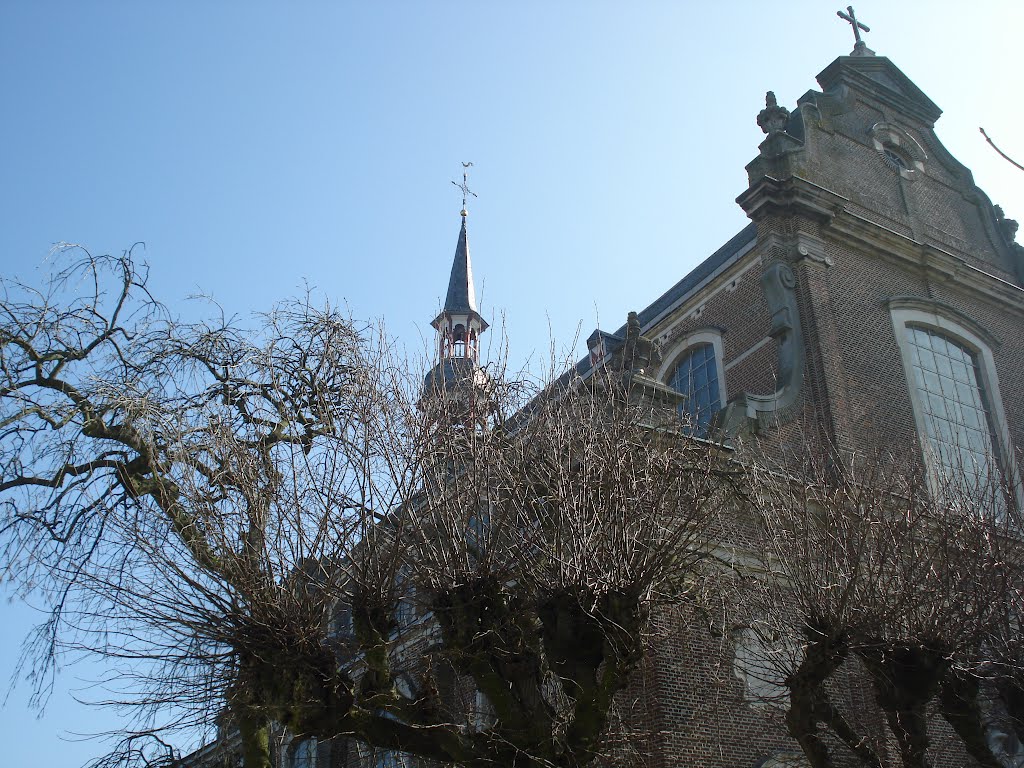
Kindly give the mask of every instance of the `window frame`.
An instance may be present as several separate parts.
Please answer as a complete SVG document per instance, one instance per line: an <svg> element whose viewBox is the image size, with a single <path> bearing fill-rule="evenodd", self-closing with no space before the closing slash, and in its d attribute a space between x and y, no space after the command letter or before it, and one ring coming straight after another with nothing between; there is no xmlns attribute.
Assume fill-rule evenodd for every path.
<svg viewBox="0 0 1024 768"><path fill-rule="evenodd" d="M414 768L413 756L406 752L394 749L372 746L363 742L356 742L356 751L358 758L358 763L365 768L381 768L390 765L394 768Z"/></svg>
<svg viewBox="0 0 1024 768"><path fill-rule="evenodd" d="M1008 423L1006 419L992 347L999 344L981 326L955 310L938 303L919 299L894 299L889 302L891 317L903 367L906 390L911 404L920 452L932 492L938 495L941 490L939 473L928 458L926 410L916 378L912 353L911 328L918 327L946 337L974 354L981 392L989 408L989 426L992 431L996 465L1006 478L1013 478L1013 492L1018 500L1024 498L1014 458Z"/></svg>
<svg viewBox="0 0 1024 768"><path fill-rule="evenodd" d="M328 615L328 636L340 641L353 641L355 637L353 610L350 596L334 600Z"/></svg>
<svg viewBox="0 0 1024 768"><path fill-rule="evenodd" d="M416 586L413 580L413 572L411 566L406 563L401 563L397 568L394 578L394 588L396 593L393 620L395 627L392 636L397 637L411 630L418 625L423 617L417 604Z"/></svg>
<svg viewBox="0 0 1024 768"><path fill-rule="evenodd" d="M663 357L664 361L658 373L657 379L666 384L670 389L676 371L683 359L697 347L705 345L711 345L713 351L718 385L718 397L719 407L716 413L724 409L727 403L725 375L723 337L720 330L706 328L686 335L673 345L673 351Z"/></svg>

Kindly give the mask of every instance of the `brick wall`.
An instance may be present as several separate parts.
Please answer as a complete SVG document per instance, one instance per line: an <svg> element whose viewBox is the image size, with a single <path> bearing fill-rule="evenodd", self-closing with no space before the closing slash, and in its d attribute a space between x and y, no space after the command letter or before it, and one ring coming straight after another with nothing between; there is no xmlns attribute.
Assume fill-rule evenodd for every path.
<svg viewBox="0 0 1024 768"><path fill-rule="evenodd" d="M976 323L995 339L991 347L1012 445L1024 445L1024 302L1014 274L1013 257L998 231L988 198L974 187L970 173L946 152L926 120L898 111L898 98L878 101L875 92L819 95L819 108L803 108L804 146L789 156L766 159L762 165L786 169L803 184L808 203L797 198L759 208L749 200L742 201L758 223L758 245L714 282L644 333L662 339L670 360L688 335L709 328L721 332L726 386L730 401L745 392L767 394L775 390L777 344L767 337L770 318L759 280L766 266L780 258L793 266L805 351L804 383L798 402L778 425L760 435L760 450L775 450L815 439L830 439L840 448L870 455L887 448L911 466L922 462L908 384L888 302L897 297L914 297L946 307ZM653 766L752 766L773 752L793 749L777 710L745 701L743 685L734 673L734 649L728 628L741 620L740 604L726 606L716 634L701 613L679 607L657 617L652 648L632 694L654 725ZM871 139L872 126L891 123L925 151L923 167L907 179L885 162ZM890 761L898 760L863 675L850 663L839 693L881 738L879 745ZM971 766L950 728L937 716L931 724L935 766ZM795 245L802 236L823 244L824 259L799 254Z"/></svg>

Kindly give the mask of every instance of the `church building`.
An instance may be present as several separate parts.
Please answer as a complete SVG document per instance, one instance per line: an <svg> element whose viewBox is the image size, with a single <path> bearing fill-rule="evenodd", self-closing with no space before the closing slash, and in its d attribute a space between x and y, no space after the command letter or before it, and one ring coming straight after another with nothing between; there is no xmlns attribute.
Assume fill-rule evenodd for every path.
<svg viewBox="0 0 1024 768"><path fill-rule="evenodd" d="M1016 448L1024 445L1024 249L1013 241L1017 226L975 185L971 172L945 150L934 130L942 111L891 60L868 49L850 12L857 43L851 53L833 60L817 76L818 85L787 108L768 91L764 108L750 113L766 136L747 166L748 186L736 199L751 222L674 285L615 330L594 330L577 371L585 380L605 367L628 369L675 394L693 435L738 442L746 435L785 448L809 440L847 454L869 454L883 447L923 469L938 488L969 467L979 475L1018 476ZM631 698L630 717L645 721L645 763L653 767L772 768L810 766L780 716L763 705L764 684L744 672L742 636L693 626L694 616L683 612L657 621L657 635ZM424 389L469 394L487 387L479 362L480 337L488 329L476 303L464 208L444 306L432 324L437 332L437 360ZM323 744L282 754L292 768L352 765L359 753L342 745ZM947 727L933 742L935 766L973 765ZM650 342L655 353L634 357L637 338ZM1019 742L1006 747L1007 761L1024 758ZM402 760L389 752L375 763L391 768ZM888 754L884 764L899 765L899 754Z"/></svg>
<svg viewBox="0 0 1024 768"><path fill-rule="evenodd" d="M971 172L945 150L934 130L941 111L891 60L867 48L852 10L842 16L856 31L854 51L831 62L817 77L819 89L807 91L790 110L769 93L756 119L766 137L747 166L748 186L736 199L752 222L616 331L595 330L576 372L585 380L605 368L628 371L674 397L693 435L740 444L745 438L784 451L823 445L843 456L872 456L884 450L907 466L920 466L932 491L994 477L1019 478L1016 449L1024 442L1024 249L1013 241L1017 226L975 185ZM810 765L785 727L783 713L763 701L781 684L750 673L751 653L741 630L709 632L694 615L681 612L657 622L656 636L632 698L630 715L650 734L644 762L657 766L777 767ZM487 329L475 303L464 214L444 309L433 323L438 332L438 361L426 384L473 382L478 372L478 337ZM956 735L937 718L929 754L935 765L971 765ZM1011 738L992 747L1010 765L1024 765L1024 748ZM898 750L881 737L882 764L900 765ZM1019 481L1010 491L1021 498ZM641 341L649 353L636 354Z"/></svg>
<svg viewBox="0 0 1024 768"><path fill-rule="evenodd" d="M736 199L752 222L616 331L597 330L588 338L589 356L577 366L584 378L607 366L638 368L625 358L630 331L657 343L661 350L639 373L679 394L694 434L730 440L754 434L761 443L784 449L808 442L849 455L875 455L882 448L909 466L920 464L934 491L962 476L1019 478L1017 449L1024 443L1024 248L1013 241L1017 227L975 184L971 172L946 151L934 130L941 111L893 62L867 48L852 11L840 15L855 26L854 51L831 62L790 110L769 93L756 121L766 136L747 167L748 186ZM759 700L765 683L744 674L742 637L695 631L680 617L662 624L645 668L640 708L654 735L649 752L657 765L722 766L809 766L779 717L774 717ZM951 732L944 736L939 725L930 756L936 765L973 765ZM1024 765L1024 751L1019 743L999 745L1007 765ZM900 765L897 753L883 763Z"/></svg>

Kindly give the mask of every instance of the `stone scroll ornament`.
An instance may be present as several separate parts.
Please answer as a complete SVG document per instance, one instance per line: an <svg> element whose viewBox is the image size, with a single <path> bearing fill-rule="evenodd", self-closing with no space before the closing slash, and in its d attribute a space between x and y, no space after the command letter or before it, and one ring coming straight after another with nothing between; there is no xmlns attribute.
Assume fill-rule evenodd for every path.
<svg viewBox="0 0 1024 768"><path fill-rule="evenodd" d="M775 392L767 395L744 393L729 403L722 415L722 428L725 434L734 434L756 427L760 416L778 412L791 406L796 402L803 384L804 366L804 349L795 289L796 283L795 275L789 264L780 261L769 264L761 279L762 289L768 305L771 319L769 334L777 342L777 387Z"/></svg>

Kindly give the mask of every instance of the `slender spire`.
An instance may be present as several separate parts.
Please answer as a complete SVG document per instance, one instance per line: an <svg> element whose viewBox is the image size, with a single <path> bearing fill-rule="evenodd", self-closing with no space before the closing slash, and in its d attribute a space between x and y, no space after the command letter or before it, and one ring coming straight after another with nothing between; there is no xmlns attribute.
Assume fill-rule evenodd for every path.
<svg viewBox="0 0 1024 768"><path fill-rule="evenodd" d="M466 205L469 197L478 197L468 187L468 168L473 166L473 162L463 162L463 177L461 183L451 181L462 192L461 225L443 310L431 324L441 332L446 319L451 322L454 316L460 316L459 320L454 322L453 327L461 325L463 333L470 332L475 340L476 335L487 329L487 324L479 314L477 306L470 253L468 244L467 223L468 214Z"/></svg>
<svg viewBox="0 0 1024 768"><path fill-rule="evenodd" d="M465 209L463 209L463 218L452 268L444 308L445 312L477 312L475 292L468 241Z"/></svg>
<svg viewBox="0 0 1024 768"><path fill-rule="evenodd" d="M437 332L437 362L424 379L423 403L443 393L444 397L466 402L459 406L466 411L455 420L460 423L475 424L488 413L482 405L487 399L487 375L479 366L480 348L480 336L488 329L488 324L478 312L468 243L466 202L469 196L477 196L469 190L466 170L472 163L463 163L463 179L461 184L453 182L462 193L461 225L444 306L432 323Z"/></svg>

